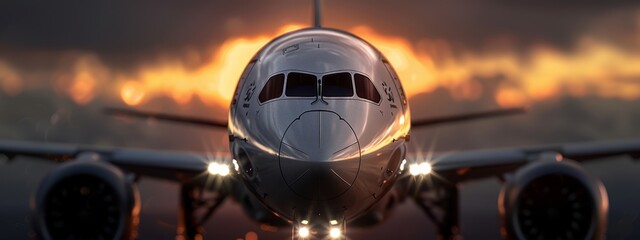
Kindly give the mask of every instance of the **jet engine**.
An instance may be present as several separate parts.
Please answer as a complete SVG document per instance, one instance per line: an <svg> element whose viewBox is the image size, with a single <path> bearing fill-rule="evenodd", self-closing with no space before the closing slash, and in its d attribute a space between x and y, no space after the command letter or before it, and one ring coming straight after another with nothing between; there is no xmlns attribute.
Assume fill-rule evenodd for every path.
<svg viewBox="0 0 640 240"><path fill-rule="evenodd" d="M608 207L608 199L605 187L599 180L592 177L576 162L567 159L556 161L540 161L532 163L518 170L512 177L508 179L501 192L498 203L502 222L501 233L508 239L603 239L607 221Z"/></svg>
<svg viewBox="0 0 640 240"><path fill-rule="evenodd" d="M62 165L53 171L44 178L31 202L36 232L41 239L103 239L108 240L119 239L135 239L137 235L137 227L139 220L139 195L137 189L126 177L121 170L106 162L95 160L76 160Z"/></svg>

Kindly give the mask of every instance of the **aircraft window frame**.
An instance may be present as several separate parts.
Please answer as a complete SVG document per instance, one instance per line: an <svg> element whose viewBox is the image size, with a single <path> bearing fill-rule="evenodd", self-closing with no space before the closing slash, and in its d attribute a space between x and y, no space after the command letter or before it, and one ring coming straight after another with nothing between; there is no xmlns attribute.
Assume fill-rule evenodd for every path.
<svg viewBox="0 0 640 240"><path fill-rule="evenodd" d="M371 79L365 75L360 73L354 73L353 76L353 83L355 90L355 94L358 98L362 99L378 104L382 101L382 97L380 93L375 85ZM356 75L362 76L363 81L365 82L366 88L364 91L363 95L360 95L359 86L357 82L356 81ZM368 98L367 94L370 94L374 92L376 97ZM374 99L378 99L375 102Z"/></svg>
<svg viewBox="0 0 640 240"><path fill-rule="evenodd" d="M286 97L301 98L310 98L317 97L318 95L318 76L315 74L306 73L297 71L291 71L286 74L286 79L284 89L285 95ZM295 74L313 76L313 95L308 94L311 92L304 92L304 94L294 95L294 93L291 87L291 74ZM309 89L307 89L303 91L309 91ZM301 86L304 87L309 87L307 86Z"/></svg>
<svg viewBox="0 0 640 240"><path fill-rule="evenodd" d="M322 82L321 88L322 98L353 98L355 93L353 79L353 73L346 71L339 71L341 72L326 73L321 76ZM339 84L342 80L345 84L347 81L349 86L348 88L349 94L341 94L333 90L337 88L325 88L328 86L327 82L331 81L336 80ZM343 78L348 76L348 81L345 79L340 79L334 78L330 79L327 77L332 77L338 75L346 75L340 77ZM338 86L332 83L331 86L346 87L346 83L344 86ZM326 95L327 91L331 93L331 95ZM341 90L347 90L346 88Z"/></svg>
<svg viewBox="0 0 640 240"><path fill-rule="evenodd" d="M258 101L261 103L265 103L282 97L285 87L285 81L286 77L284 73L279 73L272 76L268 79L266 83L263 87L258 97ZM272 89L274 86L280 89ZM278 92L280 93L275 96Z"/></svg>
<svg viewBox="0 0 640 240"><path fill-rule="evenodd" d="M262 88L258 97L258 101L260 105L264 104L271 101L290 99L307 99L321 97L328 100L352 99L361 101L365 101L373 104L380 105L382 101L382 96L378 88L371 79L370 77L363 73L351 70L334 71L323 73L317 73L294 70L287 70L272 75ZM325 93L324 77L329 75L333 75L336 74L349 74L351 95L331 96L332 95L327 96ZM314 80L313 86L314 88L314 94L312 94L309 88L306 95L300 95L292 94L290 87L292 83L291 78L292 75L297 75L309 77L310 80L312 75ZM277 97L262 101L260 98L271 80L271 79L279 75L284 75L284 80L282 94ZM369 98L365 95L358 95L358 87L356 83L356 75L361 76L368 81L367 85L370 86L371 93L378 97L371 97ZM309 80L307 84L312 83Z"/></svg>

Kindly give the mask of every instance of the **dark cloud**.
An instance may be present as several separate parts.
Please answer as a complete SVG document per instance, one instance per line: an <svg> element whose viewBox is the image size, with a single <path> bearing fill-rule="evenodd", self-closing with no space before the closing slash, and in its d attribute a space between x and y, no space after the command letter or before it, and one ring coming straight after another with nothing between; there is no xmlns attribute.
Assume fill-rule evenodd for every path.
<svg viewBox="0 0 640 240"><path fill-rule="evenodd" d="M44 1L37 2L29 1L17 1L9 3L4 3L2 14L7 20L2 25L2 37L3 41L19 45L49 49L88 49L100 52L115 51L134 51L138 49L162 47L177 47L173 44L200 44L210 38L212 33L217 31L217 25L203 26L203 23L214 22L220 22L219 14L210 14L205 18L207 9L213 13L215 9L211 4L196 4L189 2L185 3L174 1L115 1L103 2L69 1L56 2Z"/></svg>
<svg viewBox="0 0 640 240"><path fill-rule="evenodd" d="M7 49L39 50L43 51L80 50L96 53L111 65L124 66L146 59L157 57L159 53L177 54L188 49L203 51L220 43L231 35L249 35L268 32L286 23L307 23L310 19L310 1L174 1L170 0L118 1L97 2L74 0L62 1L10 0L0 3L0 47ZM636 1L530 1L516 3L509 1L369 1L325 1L325 25L330 27L347 28L358 25L368 25L386 34L406 37L416 41L422 38L444 39L475 48L483 46L487 40L497 36L511 35L523 42L545 41L563 47L569 47L600 18L613 15L633 17L640 3ZM614 24L615 34L626 34L629 30Z"/></svg>
<svg viewBox="0 0 640 240"><path fill-rule="evenodd" d="M0 45L10 49L51 51L70 50L78 50L96 53L109 62L117 65L119 61L134 61L150 57L155 57L158 52L179 52L189 48L201 51L224 40L231 31L229 23L238 22L243 34L264 32L265 21L272 21L275 25L288 21L292 21L291 16L300 16L295 14L288 16L271 8L277 7L281 10L287 8L287 4L281 3L274 4L261 1L248 2L244 1L182 1L161 0L157 1L115 1L99 2L77 1L3 1L0 5ZM300 9L300 3L292 8ZM269 29L276 28L272 24Z"/></svg>
<svg viewBox="0 0 640 240"><path fill-rule="evenodd" d="M559 3L555 1L530 1L526 2L500 1L472 1L456 0L452 1L399 1L387 6L379 6L371 7L360 2L350 1L341 1L342 7L334 7L335 11L341 12L335 17L341 22L363 24L371 24L384 31L399 36L408 36L415 39L423 37L442 39L460 42L472 47L480 47L484 44L486 39L502 35L512 35L525 42L546 41L563 47L567 47L574 43L575 39L590 30L590 24L608 14L623 14L627 16L634 13L625 10L632 9L637 10L640 5L637 1L616 2L602 1L563 1Z"/></svg>

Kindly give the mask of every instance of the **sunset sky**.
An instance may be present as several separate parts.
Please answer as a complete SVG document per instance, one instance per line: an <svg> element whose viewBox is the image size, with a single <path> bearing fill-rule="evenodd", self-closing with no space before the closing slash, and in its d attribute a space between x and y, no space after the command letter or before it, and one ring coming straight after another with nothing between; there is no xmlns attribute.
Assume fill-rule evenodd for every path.
<svg viewBox="0 0 640 240"><path fill-rule="evenodd" d="M587 96L633 100L640 98L640 12L637 1L568 1L558 4L548 1L531 1L520 3L493 0L480 2L455 0L442 2L416 1L389 2L385 1L328 1L325 5L324 26L353 32L369 41L386 55L398 71L410 96L432 92L438 88L447 89L456 100L475 100L489 94L499 106L527 105L565 94L578 97ZM52 86L59 95L66 95L79 104L86 104L97 99L121 102L130 105L142 105L160 97L169 97L179 104L200 101L208 105L227 106L239 74L250 57L272 38L283 33L308 26L311 18L308 1L221 1L194 1L187 3L163 0L155 1L92 3L80 1L51 2L23 1L6 1L0 4L0 88L10 96L33 87ZM484 90L482 80L498 79L499 83L493 91Z"/></svg>
<svg viewBox="0 0 640 240"><path fill-rule="evenodd" d="M454 125L412 132L411 149L455 150L619 138L640 137L640 0L606 1L595 0L535 1L477 0L414 1L325 0L323 26L352 32L370 42L385 54L396 69L410 98L412 117L419 118L511 106L530 106L530 112L523 116ZM104 106L129 107L223 120L227 118L227 109L240 73L251 56L272 38L289 31L310 26L312 1L298 0L262 1L258 0L210 1L199 0L81 1L0 0L0 139L47 141L177 150L227 150L226 133L155 122L106 118L101 111ZM10 197L0 196L0 211L12 217L0 220L0 239L24 239L30 226L27 200L44 175L57 165L28 160L5 165L0 160L0 193L13 193ZM628 190L628 180L637 178L640 166L625 159L616 159L610 164L596 163L585 167L604 181L612 198L609 239L640 239L639 216L640 189ZM499 236L496 198L501 185L495 180L463 185L462 218L464 239L492 239ZM173 239L178 185L144 178L140 185L143 201L141 235L147 239ZM377 228L353 231L355 239L385 236L401 239L424 239L424 234L434 234L425 215L409 203L401 206L388 222ZM207 231L225 239L239 238L252 231L272 238L286 236L288 231L268 234L244 215L237 204L227 203L222 211L207 224ZM418 226L397 232L408 221ZM477 225L478 219L488 224Z"/></svg>

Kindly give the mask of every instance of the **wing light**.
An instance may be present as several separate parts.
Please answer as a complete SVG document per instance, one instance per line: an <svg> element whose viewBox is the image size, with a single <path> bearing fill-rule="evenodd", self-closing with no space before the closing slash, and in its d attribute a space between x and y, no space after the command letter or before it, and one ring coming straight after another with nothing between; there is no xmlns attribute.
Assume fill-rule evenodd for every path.
<svg viewBox="0 0 640 240"><path fill-rule="evenodd" d="M410 165L409 168L410 174L414 176L423 175L427 175L431 173L432 169L432 168L431 164L427 162L422 162L424 163L415 163Z"/></svg>
<svg viewBox="0 0 640 240"><path fill-rule="evenodd" d="M230 172L229 167L228 165L214 162L210 162L207 168L208 172L213 175L225 176L229 174Z"/></svg>

